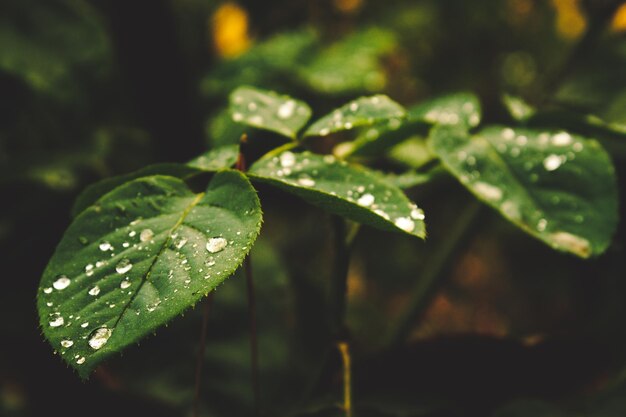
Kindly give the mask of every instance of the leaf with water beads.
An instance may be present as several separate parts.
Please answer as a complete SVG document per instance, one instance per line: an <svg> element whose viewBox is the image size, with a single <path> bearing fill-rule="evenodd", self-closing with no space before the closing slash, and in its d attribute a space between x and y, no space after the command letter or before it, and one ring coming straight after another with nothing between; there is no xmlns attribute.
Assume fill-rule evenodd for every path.
<svg viewBox="0 0 626 417"><path fill-rule="evenodd" d="M308 152L298 153L284 151L275 156L269 155L254 163L248 173L251 179L270 184L296 195L308 202L330 212L363 224L389 231L402 232L421 238L425 238L424 213L404 195L402 191L374 172L339 160L330 155L319 155Z"/></svg>
<svg viewBox="0 0 626 417"><path fill-rule="evenodd" d="M433 125L454 125L469 128L475 127L479 125L481 120L481 108L479 100L474 94L467 92L461 92L444 95L433 99L412 108L409 117L412 121L422 120Z"/></svg>
<svg viewBox="0 0 626 417"><path fill-rule="evenodd" d="M217 171L221 169L232 167L236 162L239 151L239 145L229 145L216 148L194 159L186 164L170 163L165 163L150 165L134 172L109 178L107 178L86 187L77 198L72 208L72 216L75 217L104 195L120 185L138 178L155 175L163 175L175 177L185 180L206 171Z"/></svg>
<svg viewBox="0 0 626 417"><path fill-rule="evenodd" d="M362 97L346 104L318 120L310 126L304 134L304 136L325 136L331 133L348 130L360 127L371 126L384 120L395 119L399 120L405 117L405 109L399 104L384 95L375 95L370 97Z"/></svg>
<svg viewBox="0 0 626 417"><path fill-rule="evenodd" d="M290 138L295 139L298 132L307 122L311 115L311 110L307 104L288 96L280 95L274 92L257 89L250 87L239 87L230 96L230 110L232 119L236 122L257 128L275 132Z"/></svg>
<svg viewBox="0 0 626 417"><path fill-rule="evenodd" d="M141 177L114 189L80 214L68 228L43 274L38 295L38 310L44 334L61 356L84 377L106 358L154 331L192 305L227 278L240 266L258 235L261 223L261 209L256 193L245 176L236 171L221 171L214 176L204 193L194 194L181 179L164 176Z"/></svg>
<svg viewBox="0 0 626 417"><path fill-rule="evenodd" d="M193 159L187 163L187 166L205 171L217 171L226 168L230 168L234 166L237 161L239 153L239 145L235 144L231 145L226 145L215 148Z"/></svg>
<svg viewBox="0 0 626 417"><path fill-rule="evenodd" d="M565 132L491 126L470 137L466 130L452 127L440 126L433 130L431 138L432 147L448 170L480 199L500 212L503 216L528 233L558 250L568 252L584 258L602 253L609 245L617 223L617 190L614 168L608 155L598 142Z"/></svg>

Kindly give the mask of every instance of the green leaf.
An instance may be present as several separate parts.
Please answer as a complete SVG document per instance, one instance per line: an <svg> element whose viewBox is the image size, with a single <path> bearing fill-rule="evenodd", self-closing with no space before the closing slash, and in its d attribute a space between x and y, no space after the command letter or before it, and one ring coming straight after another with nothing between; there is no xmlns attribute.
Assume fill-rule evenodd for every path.
<svg viewBox="0 0 626 417"><path fill-rule="evenodd" d="M583 258L602 253L609 245L617 223L617 192L614 168L609 157L602 147L595 141L561 131L548 131L492 126L471 137L462 129L442 126L434 129L431 139L433 148L449 171L479 198L497 210L505 217L522 229L556 249L572 253Z"/></svg>
<svg viewBox="0 0 626 417"><path fill-rule="evenodd" d="M105 179L90 185L83 190L76 200L72 208L72 217L75 217L105 194L122 184L138 178L155 175L163 175L170 176L186 180L205 171L217 171L226 168L232 167L236 162L239 151L238 145L229 145L214 149L190 161L186 164L166 163L151 165L131 173Z"/></svg>
<svg viewBox="0 0 626 417"><path fill-rule="evenodd" d="M216 174L204 193L195 194L180 179L164 176L143 177L125 184L111 191L78 216L67 230L43 274L38 294L38 310L44 334L65 361L77 369L81 377L86 377L100 362L151 333L192 305L227 278L239 267L258 235L261 223L261 209L255 192L246 178L238 171L223 171Z"/></svg>
<svg viewBox="0 0 626 417"><path fill-rule="evenodd" d="M369 28L354 33L342 39L326 48L309 61L297 67L296 72L299 78L313 90L317 92L331 94L342 94L357 93L365 91L373 92L381 90L387 82L385 70L380 61L381 57L393 51L397 43L393 33L379 28Z"/></svg>
<svg viewBox="0 0 626 417"><path fill-rule="evenodd" d="M237 161L239 153L239 145L226 145L213 149L198 157L193 159L186 164L189 166L204 171L217 171L226 168L230 168L234 166Z"/></svg>
<svg viewBox="0 0 626 417"><path fill-rule="evenodd" d="M126 174L104 179L88 186L79 194L75 201L71 211L72 217L76 217L82 212L97 201L101 197L112 190L121 185L135 179L155 175L164 175L182 179L186 179L203 171L199 169L185 164L169 163L162 163L148 166L136 171Z"/></svg>
<svg viewBox="0 0 626 417"><path fill-rule="evenodd" d="M407 233L421 238L425 237L424 213L415 204L408 200L401 190L385 180L374 172L339 161L331 155L324 156L307 152L295 154L290 151L285 151L275 156L269 155L254 163L248 173L250 178L276 186L300 197L306 201L323 209L355 221L384 230Z"/></svg>
<svg viewBox="0 0 626 417"><path fill-rule="evenodd" d="M402 106L384 95L376 95L368 97L362 97L350 102L338 109L318 120L309 127L303 136L325 136L331 133L342 131L365 126L370 126L388 119L397 120L398 125L401 123L400 119L404 118L406 113Z"/></svg>
<svg viewBox="0 0 626 417"><path fill-rule="evenodd" d="M230 96L230 109L233 120L239 123L274 132L295 139L298 131L304 126L311 116L311 110L306 103L283 95L250 87L239 87Z"/></svg>
<svg viewBox="0 0 626 417"><path fill-rule="evenodd" d="M468 128L479 126L481 119L481 107L478 98L472 93L461 92L442 96L426 102L412 108L408 116L409 120L413 121L422 120L431 124L454 125L464 126Z"/></svg>

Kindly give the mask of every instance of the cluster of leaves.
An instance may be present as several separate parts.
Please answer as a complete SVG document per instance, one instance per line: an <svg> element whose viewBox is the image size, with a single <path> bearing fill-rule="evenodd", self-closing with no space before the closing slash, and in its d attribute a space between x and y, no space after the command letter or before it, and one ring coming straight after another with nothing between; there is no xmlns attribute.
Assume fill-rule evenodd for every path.
<svg viewBox="0 0 626 417"><path fill-rule="evenodd" d="M259 235L263 215L253 182L264 183L294 194L309 203L348 220L384 230L425 238L424 212L404 195L401 187L423 183L447 171L476 196L522 230L554 248L584 258L600 254L609 246L617 221L617 190L612 162L599 142L569 131L528 126L481 126L480 101L469 92L448 95L406 109L383 94L358 98L310 124L311 109L306 103L291 97L249 87L240 87L231 93L229 113L233 121L250 130L264 130L285 138L286 144L270 150L244 170L243 155L238 144L217 148L187 163L153 165L128 175L106 179L87 188L74 204L74 221L66 232L43 275L38 294L38 308L43 332L60 355L84 377L105 359L131 345L195 304L238 269ZM398 147L427 154L413 159L413 168L399 176L391 176L354 162L372 155L396 156ZM317 142L354 133L353 140L336 145L333 155L310 152Z"/></svg>

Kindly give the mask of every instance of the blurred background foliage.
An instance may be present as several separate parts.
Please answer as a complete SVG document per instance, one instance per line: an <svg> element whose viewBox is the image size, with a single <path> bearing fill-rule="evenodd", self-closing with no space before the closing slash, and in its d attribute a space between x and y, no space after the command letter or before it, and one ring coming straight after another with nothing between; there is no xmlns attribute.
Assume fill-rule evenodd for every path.
<svg viewBox="0 0 626 417"><path fill-rule="evenodd" d="M276 90L308 101L318 116L358 95L382 92L409 106L448 91L475 91L480 97L487 122L509 122L506 102L525 114L516 97L521 97L542 115L535 122L556 127L591 126L589 115L605 120L601 139L614 158L621 185L626 169L626 3L606 0L386 0L282 0L223 2L208 0L3 0L0 4L0 184L4 201L0 215L0 244L3 266L0 374L0 414L7 416L145 414L154 416L190 415L202 309L193 310L101 369L85 384L55 356L38 331L34 297L41 272L69 221L72 201L87 184L108 176L129 172L155 162L184 161L211 147L237 142L243 131L225 112L229 91L244 84ZM492 416L496 417L565 416L616 417L626 414L625 248L623 223L606 255L587 262L554 252L514 229L491 210L474 205L466 191L442 173L435 180L406 191L425 209L430 238L424 243L364 228L357 241L349 276L349 324L353 335L355 416ZM263 415L274 416L341 416L339 357L332 347L326 305L333 250L328 216L285 194L260 187L266 218L263 237L253 251L257 290ZM245 284L236 275L217 290L209 319L201 414L209 416L250 416L252 407ZM397 172L429 163L419 131L385 155L363 156ZM417 306L418 316L404 324L409 338L392 339L408 306ZM279 139L256 131L253 138L261 149Z"/></svg>

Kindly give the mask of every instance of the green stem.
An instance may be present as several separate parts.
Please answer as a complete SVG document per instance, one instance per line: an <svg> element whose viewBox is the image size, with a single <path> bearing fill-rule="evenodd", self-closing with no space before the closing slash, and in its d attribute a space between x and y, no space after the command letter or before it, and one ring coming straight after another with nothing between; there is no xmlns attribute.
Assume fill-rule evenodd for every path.
<svg viewBox="0 0 626 417"><path fill-rule="evenodd" d="M402 316L390 333L387 346L394 347L403 343L408 337L415 324L426 309L436 286L451 265L452 261L465 244L476 221L482 207L480 203L474 200L466 206L466 207L457 219L434 255L430 257L420 277L412 291L409 304Z"/></svg>
<svg viewBox="0 0 626 417"><path fill-rule="evenodd" d="M580 41L574 46L559 65L557 70L551 73L543 84L543 103L551 100L564 80L568 77L570 71L578 67L577 65L593 47L597 40L604 31L617 10L620 6L622 2L608 1L603 3L598 1L596 7L592 10L588 10L589 16L589 22L588 27Z"/></svg>
<svg viewBox="0 0 626 417"><path fill-rule="evenodd" d="M333 225L335 253L331 286L330 314L331 326L333 333L338 340L347 338L346 314L347 308L347 294L348 286L347 282L352 244L358 232L358 225L348 222L342 218L337 216L333 216Z"/></svg>
<svg viewBox="0 0 626 417"><path fill-rule="evenodd" d="M192 413L193 417L198 417L199 413L200 391L202 372L204 361L208 320L213 300L213 293L211 292L203 302L203 312L199 348L197 356L195 378L195 384L193 405L193 409Z"/></svg>
<svg viewBox="0 0 626 417"><path fill-rule="evenodd" d="M335 249L335 254L333 270L330 305L331 315L331 327L336 340L336 344L341 355L343 388L343 406L346 417L352 417L351 374L351 363L349 343L349 333L346 322L346 318L348 295L348 277L351 251L354 241L359 229L359 224L349 222L338 216L333 216L333 226Z"/></svg>
<svg viewBox="0 0 626 417"><path fill-rule="evenodd" d="M254 415L258 416L260 413L260 396L258 346L255 291L250 254L248 255L245 260L244 266L247 285L250 340L251 374L251 378L253 391L254 407Z"/></svg>

